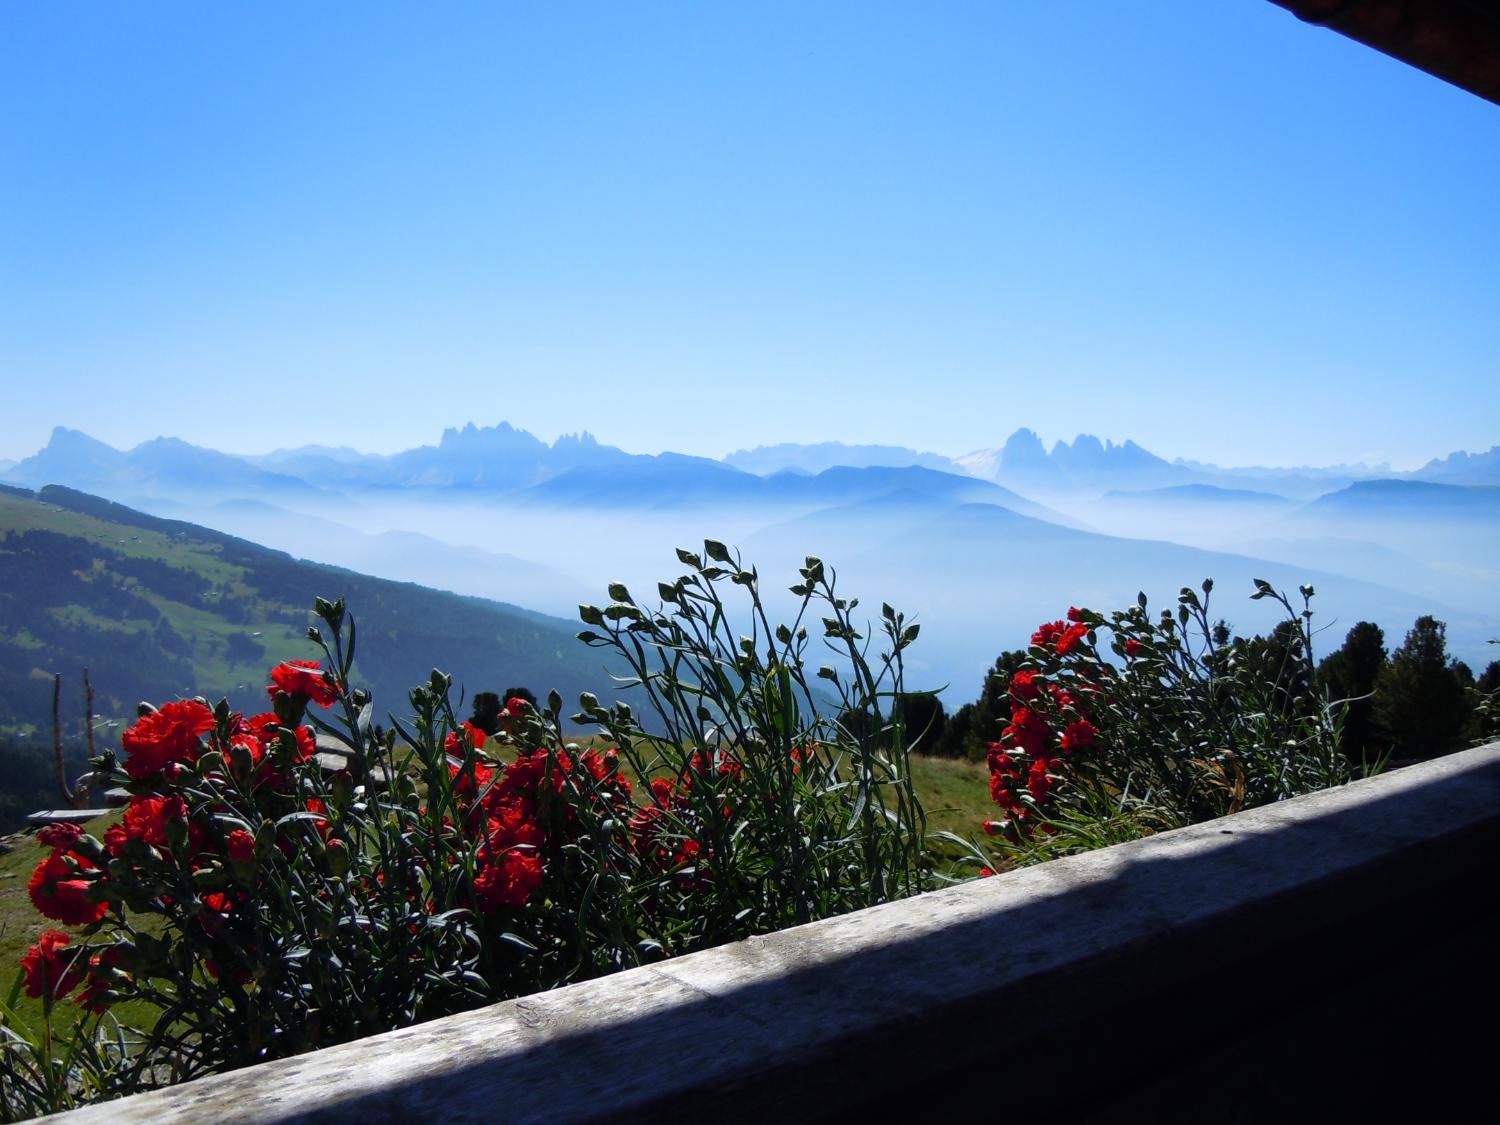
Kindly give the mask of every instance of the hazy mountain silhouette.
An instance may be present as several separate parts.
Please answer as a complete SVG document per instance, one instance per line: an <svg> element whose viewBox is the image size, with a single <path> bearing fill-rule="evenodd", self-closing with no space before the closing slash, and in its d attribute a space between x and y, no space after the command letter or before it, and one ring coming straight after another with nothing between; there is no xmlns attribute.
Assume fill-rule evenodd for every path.
<svg viewBox="0 0 1500 1125"><path fill-rule="evenodd" d="M1099 491L1123 485L1140 488L1186 483L1196 475L1173 465L1129 440L1120 445L1082 433L1072 443L1057 441L1049 452L1035 432L1023 427L1014 432L1000 448L973 452L957 459L958 464L975 477L1021 487L1033 487L1045 493Z"/></svg>
<svg viewBox="0 0 1500 1125"><path fill-rule="evenodd" d="M1413 475L1417 479L1460 485L1483 486L1500 486L1500 444L1485 452L1471 453L1459 451L1444 458L1430 461Z"/></svg>
<svg viewBox="0 0 1500 1125"><path fill-rule="evenodd" d="M1208 484L1187 484L1156 489L1136 490L1116 490L1106 493L1102 499L1127 504L1152 505L1163 504L1174 505L1230 505L1238 507L1263 507L1282 509L1292 507L1294 502L1285 497L1273 493L1251 490L1226 488Z"/></svg>
<svg viewBox="0 0 1500 1125"><path fill-rule="evenodd" d="M120 500L159 496L188 497L220 497L228 495L262 495L312 499L324 490L297 476L262 469L240 458L192 445L175 438L160 437L121 452L76 430L56 427L47 446L5 473L6 480L24 486L62 485Z"/></svg>
<svg viewBox="0 0 1500 1125"><path fill-rule="evenodd" d="M1074 519L1000 486L966 476L918 467L835 467L813 475L785 470L768 476L759 476L704 459L665 454L650 458L634 458L605 469L577 469L507 498L506 503L555 507L677 509L727 506L766 507L786 510L852 503L898 492L929 506L968 502L988 503L1069 525L1077 524Z"/></svg>
<svg viewBox="0 0 1500 1125"><path fill-rule="evenodd" d="M1386 479L1356 482L1343 489L1325 495L1302 508L1301 514L1309 518L1325 518L1330 516L1391 519L1420 522L1458 520L1487 523L1500 535L1500 486L1464 486L1426 481Z"/></svg>
<svg viewBox="0 0 1500 1125"><path fill-rule="evenodd" d="M489 428L471 424L445 430L437 446L423 446L386 456L362 456L354 460L342 454L303 450L290 452L277 466L312 481L326 482L347 489L373 488L511 490L525 487L582 466L600 466L626 459L631 455L597 442L591 434L566 435L549 445L527 432L503 422Z"/></svg>
<svg viewBox="0 0 1500 1125"><path fill-rule="evenodd" d="M815 474L837 467L865 468L872 467L921 467L949 473L959 473L963 471L953 459L936 454L919 452L908 448L882 445L849 445L839 442L824 442L813 444L784 443L733 452L722 459L724 463L740 470L760 475L768 475L790 469Z"/></svg>

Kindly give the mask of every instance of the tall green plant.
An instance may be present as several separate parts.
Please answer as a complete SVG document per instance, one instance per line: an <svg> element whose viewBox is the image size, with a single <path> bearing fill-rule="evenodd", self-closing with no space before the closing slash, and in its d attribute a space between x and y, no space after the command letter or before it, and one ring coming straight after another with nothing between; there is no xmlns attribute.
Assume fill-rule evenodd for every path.
<svg viewBox="0 0 1500 1125"><path fill-rule="evenodd" d="M800 599L792 624L772 625L761 595L759 574L722 544L709 540L702 555L679 549L687 573L659 587L656 607L641 607L622 584L611 585L609 607L581 606L585 643L610 651L630 672L619 684L642 695L662 734L650 736L628 704L605 708L589 697L577 719L598 725L620 748L640 777L657 779L657 806L669 832L694 842L702 877L694 884L693 944L712 943L795 924L915 893L928 884L924 813L913 789L903 720L904 656L920 629L886 604L879 625L886 647L875 656L855 614L859 601L841 596L833 570L810 556L790 591ZM807 625L815 617L835 662L810 670ZM725 587L738 592L737 605L725 601ZM819 706L831 693L835 707Z"/></svg>

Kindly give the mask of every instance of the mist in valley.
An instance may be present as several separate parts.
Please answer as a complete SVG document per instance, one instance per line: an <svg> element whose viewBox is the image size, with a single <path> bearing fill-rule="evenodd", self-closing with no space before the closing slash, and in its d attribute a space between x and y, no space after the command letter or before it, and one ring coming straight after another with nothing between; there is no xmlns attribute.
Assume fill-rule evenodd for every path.
<svg viewBox="0 0 1500 1125"><path fill-rule="evenodd" d="M799 600L787 591L808 554L832 566L842 596L858 596L876 632L881 602L890 602L924 627L907 665L908 686L942 691L950 706L976 697L987 668L1002 650L1024 648L1035 626L1081 604L1102 611L1125 608L1143 591L1156 609L1172 608L1179 588L1214 579L1212 613L1244 635L1272 628L1283 611L1269 602L1251 602L1252 579L1265 578L1299 603L1297 587L1310 583L1320 657L1335 649L1356 621L1374 620L1394 646L1419 615L1431 613L1447 623L1450 653L1478 670L1495 657L1488 639L1500 635L1500 489L1468 489L1455 506L1388 481L1364 497L1341 488L1309 501L1262 490L1194 485L1153 489L1055 490L1041 501L977 480L923 469L853 469L824 486L700 470L632 484L626 471L614 490L563 475L539 486L502 490L448 488L311 491L278 502L238 497L213 501L134 497L139 507L234 534L306 559L521 606L574 620L579 603L607 604L606 585L621 580L643 601L656 602L656 584L682 573L674 548L700 549L706 537L736 546L761 575L761 590L774 615L790 620Z"/></svg>

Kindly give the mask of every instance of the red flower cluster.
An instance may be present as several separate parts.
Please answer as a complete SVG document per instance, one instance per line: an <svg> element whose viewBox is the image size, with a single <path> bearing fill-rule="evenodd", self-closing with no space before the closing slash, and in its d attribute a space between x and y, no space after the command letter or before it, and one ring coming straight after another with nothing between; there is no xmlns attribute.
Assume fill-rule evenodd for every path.
<svg viewBox="0 0 1500 1125"><path fill-rule="evenodd" d="M462 830L476 847L475 903L483 912L524 907L543 881L548 834L541 822L542 801L556 798L568 789L575 800L606 805L617 817L631 806L629 783L619 775L613 756L587 750L575 760L567 752L539 749L523 754L511 765L494 768L475 762L471 771L452 765L456 794L468 802ZM565 800L563 816L553 819L558 830L566 834L575 815Z"/></svg>
<svg viewBox="0 0 1500 1125"><path fill-rule="evenodd" d="M692 820L691 775L683 782L658 777L650 782L651 804L638 809L628 822L633 851L651 872L660 872L687 865L695 860L702 847L681 828Z"/></svg>
<svg viewBox="0 0 1500 1125"><path fill-rule="evenodd" d="M154 792L134 794L121 819L95 840L73 823L51 824L38 832L38 841L51 852L35 868L27 889L41 915L69 926L90 926L107 918L111 903L145 891L160 910L184 912L185 923L209 938L224 933L226 954L241 963L253 946L254 905L245 865L255 861L256 836L225 817L241 815L228 805L203 795L237 777L261 815L271 822L298 811L320 814L314 826L326 840L332 830L322 801L295 793L291 768L315 754L315 738L307 727L291 726L270 712L248 718L232 714L222 726L203 702L174 701L146 714L122 735L125 771L133 780L154 782ZM79 955L70 987L88 978L79 1002L95 1012L113 1000L128 964L129 950L113 946ZM331 702L337 696L315 664L282 664L272 672L272 695L282 690L305 701ZM24 961L33 980L58 963L60 942L45 938ZM293 819L277 841L284 852L295 854L305 822ZM236 980L245 975L243 964L234 965Z"/></svg>
<svg viewBox="0 0 1500 1125"><path fill-rule="evenodd" d="M1098 732L1080 695L1095 698L1099 690L1085 679L1071 681L1072 691L1049 681L1041 671L1026 667L1014 673L1007 687L1011 702L1011 720L988 750L992 800L1009 814L1003 820L983 822L988 834L1029 835L1032 823L1046 812L1065 760L1094 746ZM1088 632L1084 611L1073 606L1067 615L1072 624L1060 620L1041 625L1032 637L1032 644L1053 656L1064 656L1079 647Z"/></svg>
<svg viewBox="0 0 1500 1125"><path fill-rule="evenodd" d="M1031 637L1032 645L1055 653L1060 656L1065 655L1079 645L1087 636L1089 629L1087 625L1081 622L1071 624L1060 620L1043 624ZM1079 611L1070 609L1070 617Z"/></svg>
<svg viewBox="0 0 1500 1125"><path fill-rule="evenodd" d="M71 936L61 931L48 929L20 960L26 994L35 999L47 998L55 1002L70 994L81 982L86 985L75 1001L90 1013L104 1012L117 997L113 990L117 981L123 981L128 964L128 949L117 944L91 954L84 948L69 949Z"/></svg>

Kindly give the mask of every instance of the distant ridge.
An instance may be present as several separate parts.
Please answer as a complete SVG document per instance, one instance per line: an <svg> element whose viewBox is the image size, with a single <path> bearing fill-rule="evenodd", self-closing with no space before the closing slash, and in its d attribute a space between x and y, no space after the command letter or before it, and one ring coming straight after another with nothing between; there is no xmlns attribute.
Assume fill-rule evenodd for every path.
<svg viewBox="0 0 1500 1125"><path fill-rule="evenodd" d="M1382 479L1356 482L1343 489L1323 496L1302 510L1311 516L1335 513L1353 516L1391 518L1426 521L1455 518L1493 520L1496 533L1500 537L1500 486L1470 486L1413 480Z"/></svg>
<svg viewBox="0 0 1500 1125"><path fill-rule="evenodd" d="M1125 482L1137 488L1190 482L1193 476L1129 440L1119 445L1088 434L1079 434L1072 443L1057 441L1049 452L1037 434L1028 428L1019 428L999 448L973 452L956 460L964 470L981 479L1050 491L1095 491Z"/></svg>
<svg viewBox="0 0 1500 1125"><path fill-rule="evenodd" d="M1495 486L1500 484L1500 445L1496 445L1487 451L1474 453L1456 452L1443 459L1433 459L1414 474L1418 479L1451 484Z"/></svg>
<svg viewBox="0 0 1500 1125"><path fill-rule="evenodd" d="M158 702L184 695L226 696L247 713L264 710L266 670L278 660L316 655L305 635L314 596L345 597L359 623L357 683L374 689L378 716L405 713L409 688L427 681L434 664L455 675L455 684L470 693L524 684L541 694L555 687L567 697L608 684L596 655L575 641L573 623L515 607L299 560L249 541L184 522L156 518L107 500L55 485L33 493L7 486L0 494L0 728L43 727L49 720L52 672L73 676L87 666L98 694L97 713L106 718L128 717L141 698Z"/></svg>
<svg viewBox="0 0 1500 1125"><path fill-rule="evenodd" d="M191 445L176 438L157 437L123 453L77 430L57 426L45 448L18 463L4 475L9 482L33 488L56 484L117 498L171 496L217 496L243 494L314 497L327 491L297 476L263 469L235 456Z"/></svg>
<svg viewBox="0 0 1500 1125"><path fill-rule="evenodd" d="M834 467L866 468L871 467L920 467L950 473L963 472L953 459L933 453L925 453L902 447L882 445L851 445L830 441L812 444L784 443L739 450L723 458L724 463L740 470L766 476L786 469L815 474Z"/></svg>
<svg viewBox="0 0 1500 1125"><path fill-rule="evenodd" d="M1277 494L1254 490L1226 488L1208 484L1185 484L1153 489L1133 490L1114 490L1103 495L1105 500L1152 502L1176 502L1217 504L1222 503L1242 505L1253 504L1276 506L1289 506L1294 502Z"/></svg>
<svg viewBox="0 0 1500 1125"><path fill-rule="evenodd" d="M386 455L364 453L347 446L314 445L238 457L163 437L122 452L75 429L57 426L45 448L19 462L0 461L0 478L31 488L54 482L128 502L142 500L200 502L206 497L261 498L277 504L370 490L430 490L498 493L519 492L579 470L641 469L650 462L714 464L765 478L783 473L815 476L832 468L917 468L972 477L1043 497L1084 496L1202 484L1234 491L1266 491L1305 501L1365 479L1411 479L1463 485L1500 485L1500 445L1478 453L1455 452L1412 473L1394 473L1385 465L1355 465L1228 468L1179 458L1171 462L1128 439L1118 443L1086 433L1046 446L1034 430L1018 427L1002 445L953 458L900 446L838 442L784 443L737 450L719 461L676 453L634 454L600 442L589 432L562 435L550 444L503 420L487 427L470 423L444 430L437 443Z"/></svg>

